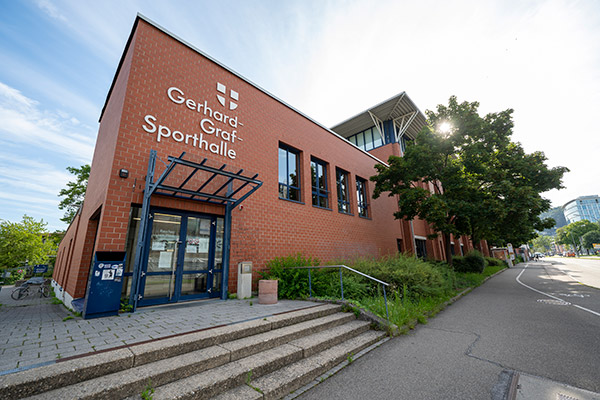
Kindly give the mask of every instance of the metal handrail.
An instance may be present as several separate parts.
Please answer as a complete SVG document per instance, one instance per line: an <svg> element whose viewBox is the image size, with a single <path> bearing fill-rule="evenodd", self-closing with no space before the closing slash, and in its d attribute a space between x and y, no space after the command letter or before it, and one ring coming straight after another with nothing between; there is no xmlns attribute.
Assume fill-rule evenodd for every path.
<svg viewBox="0 0 600 400"><path fill-rule="evenodd" d="M344 301L343 281L342 274L342 269L345 269L360 275L376 282L382 285L384 297L385 306L386 310L386 315L388 326L390 325L386 291L385 288L386 286L390 286L390 284L382 281L349 267L345 265L325 265L321 266L315 266L293 267L288 268L291 269L309 269L309 297L312 297L312 293L311 272L312 269L335 268L339 269L341 292L341 297Z"/></svg>

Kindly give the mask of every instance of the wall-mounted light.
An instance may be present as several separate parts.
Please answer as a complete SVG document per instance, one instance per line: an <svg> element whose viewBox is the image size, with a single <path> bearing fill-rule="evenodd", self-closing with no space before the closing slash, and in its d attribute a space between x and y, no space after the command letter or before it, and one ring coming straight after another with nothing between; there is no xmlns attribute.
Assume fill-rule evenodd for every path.
<svg viewBox="0 0 600 400"><path fill-rule="evenodd" d="M119 176L122 178L128 178L129 172L127 169L120 169L119 172Z"/></svg>

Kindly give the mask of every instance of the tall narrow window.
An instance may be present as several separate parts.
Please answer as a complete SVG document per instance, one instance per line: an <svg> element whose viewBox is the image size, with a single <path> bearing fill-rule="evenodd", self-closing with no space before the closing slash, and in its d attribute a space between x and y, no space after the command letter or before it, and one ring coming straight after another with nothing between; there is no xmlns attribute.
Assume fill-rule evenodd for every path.
<svg viewBox="0 0 600 400"><path fill-rule="evenodd" d="M291 148L280 145L279 150L279 198L296 201L300 201L300 193L299 160L299 152Z"/></svg>
<svg viewBox="0 0 600 400"><path fill-rule="evenodd" d="M327 167L325 163L317 159L313 158L311 161L311 170L312 192L312 202L313 206L325 208L329 208L328 195L327 171Z"/></svg>
<svg viewBox="0 0 600 400"><path fill-rule="evenodd" d="M427 251L426 240L420 239L415 239L416 248L417 256L418 258L425 259L427 258Z"/></svg>
<svg viewBox="0 0 600 400"><path fill-rule="evenodd" d="M363 178L356 177L357 204L358 208L358 213L360 217L368 218L369 217L367 189L366 182Z"/></svg>
<svg viewBox="0 0 600 400"><path fill-rule="evenodd" d="M350 214L349 185L348 173L340 169L336 169L336 179L338 199L338 212Z"/></svg>

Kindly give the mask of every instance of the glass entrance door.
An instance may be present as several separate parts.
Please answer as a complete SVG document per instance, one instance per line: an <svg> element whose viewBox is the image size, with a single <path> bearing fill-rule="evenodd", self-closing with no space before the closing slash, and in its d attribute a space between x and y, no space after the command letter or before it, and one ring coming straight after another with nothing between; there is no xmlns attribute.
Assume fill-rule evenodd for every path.
<svg viewBox="0 0 600 400"><path fill-rule="evenodd" d="M146 263L143 268L141 284L143 288L140 306L175 302L185 300L220 296L221 288L222 266L223 218L212 216L202 216L190 214L176 214L154 211L151 215L151 225L150 234L146 242L147 254Z"/></svg>
<svg viewBox="0 0 600 400"><path fill-rule="evenodd" d="M212 292L212 286L207 283L212 283L213 265L211 261L214 257L211 251L212 250L211 241L214 237L213 231L214 221L210 219L194 217L187 217L186 241L183 265L181 292L181 296L192 296L200 294Z"/></svg>
<svg viewBox="0 0 600 400"><path fill-rule="evenodd" d="M152 227L148 252L147 262L142 281L144 287L142 301L147 304L167 302L172 301L175 295L177 265L179 256L181 224L181 216L159 213L152 213Z"/></svg>

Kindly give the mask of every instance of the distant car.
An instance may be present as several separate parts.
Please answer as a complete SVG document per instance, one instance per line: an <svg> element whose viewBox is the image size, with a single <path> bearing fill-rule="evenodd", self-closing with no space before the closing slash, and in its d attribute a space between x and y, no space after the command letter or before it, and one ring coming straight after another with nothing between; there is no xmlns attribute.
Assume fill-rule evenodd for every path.
<svg viewBox="0 0 600 400"><path fill-rule="evenodd" d="M575 253L571 251L569 252L567 252L567 257L575 257Z"/></svg>

